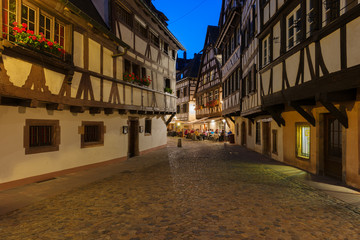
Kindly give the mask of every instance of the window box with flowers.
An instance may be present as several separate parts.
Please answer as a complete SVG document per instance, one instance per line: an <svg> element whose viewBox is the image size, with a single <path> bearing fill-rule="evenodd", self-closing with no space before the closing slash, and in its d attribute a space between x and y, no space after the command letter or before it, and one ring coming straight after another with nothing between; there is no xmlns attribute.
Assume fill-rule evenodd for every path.
<svg viewBox="0 0 360 240"><path fill-rule="evenodd" d="M15 38L15 41L18 45L45 53L51 54L51 56L62 57L65 55L65 51L61 45L55 41L51 41L51 40L45 38L44 34L41 31L39 35L34 34L34 31L28 29L26 23L18 24L17 22L13 22L13 33L12 33Z"/></svg>
<svg viewBox="0 0 360 240"><path fill-rule="evenodd" d="M150 76L146 77L147 76L141 77L137 76L133 73L124 73L123 76L123 81L129 82L130 83L137 84L141 86L149 86L151 84L152 80L151 81Z"/></svg>
<svg viewBox="0 0 360 240"><path fill-rule="evenodd" d="M164 92L171 94L173 93L171 92L173 92L171 88L165 87L164 90Z"/></svg>

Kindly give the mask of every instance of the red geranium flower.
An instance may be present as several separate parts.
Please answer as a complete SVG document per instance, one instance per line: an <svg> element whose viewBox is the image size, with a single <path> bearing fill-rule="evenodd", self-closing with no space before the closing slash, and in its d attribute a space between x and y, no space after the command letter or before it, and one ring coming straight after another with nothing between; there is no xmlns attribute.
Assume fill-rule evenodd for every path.
<svg viewBox="0 0 360 240"><path fill-rule="evenodd" d="M16 22L11 23L15 26L17 26L19 24Z"/></svg>
<svg viewBox="0 0 360 240"><path fill-rule="evenodd" d="M27 28L27 24L26 23L22 23L22 27L25 28Z"/></svg>

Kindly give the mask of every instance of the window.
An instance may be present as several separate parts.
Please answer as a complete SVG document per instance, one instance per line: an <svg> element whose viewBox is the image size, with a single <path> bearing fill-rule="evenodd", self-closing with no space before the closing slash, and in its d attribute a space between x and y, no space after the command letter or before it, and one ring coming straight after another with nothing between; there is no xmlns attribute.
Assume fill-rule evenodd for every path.
<svg viewBox="0 0 360 240"><path fill-rule="evenodd" d="M176 57L176 51L175 50L171 50L172 54L172 58L175 59Z"/></svg>
<svg viewBox="0 0 360 240"><path fill-rule="evenodd" d="M309 36L314 32L315 28L315 20L316 16L314 8L315 2L315 0L306 0L308 1L307 6L307 36Z"/></svg>
<svg viewBox="0 0 360 240"><path fill-rule="evenodd" d="M24 129L24 142L25 154L31 154L44 152L57 151L59 150L60 138L60 129L58 120L46 120L26 119L26 125Z"/></svg>
<svg viewBox="0 0 360 240"><path fill-rule="evenodd" d="M171 88L170 83L170 79L167 78L163 81L165 81L165 88Z"/></svg>
<svg viewBox="0 0 360 240"><path fill-rule="evenodd" d="M231 53L233 53L235 48L235 46L234 35L232 36L230 42L231 40Z"/></svg>
<svg viewBox="0 0 360 240"><path fill-rule="evenodd" d="M219 91L217 88L214 92L214 99L218 100L219 98Z"/></svg>
<svg viewBox="0 0 360 240"><path fill-rule="evenodd" d="M146 24L141 21L140 19L135 16L134 27L135 31L141 36L145 38L147 38L147 29Z"/></svg>
<svg viewBox="0 0 360 240"><path fill-rule="evenodd" d="M55 23L55 35L54 40L59 43L60 46L65 47L65 26L57 21Z"/></svg>
<svg viewBox="0 0 360 240"><path fill-rule="evenodd" d="M273 128L272 133L272 153L276 154L278 153L277 148L277 130L274 130Z"/></svg>
<svg viewBox="0 0 360 240"><path fill-rule="evenodd" d="M104 131L105 133L104 127L104 123L102 122L82 121L82 126L80 127L81 139L81 148L100 146L104 145Z"/></svg>
<svg viewBox="0 0 360 240"><path fill-rule="evenodd" d="M124 63L124 67L125 73L131 73L131 62L125 59Z"/></svg>
<svg viewBox="0 0 360 240"><path fill-rule="evenodd" d="M176 94L179 99L180 97L180 90L177 90Z"/></svg>
<svg viewBox="0 0 360 240"><path fill-rule="evenodd" d="M114 12L117 13L117 18L129 26L132 27L133 23L133 19L131 13L126 10L121 6L118 4L116 4L117 8L117 11Z"/></svg>
<svg viewBox="0 0 360 240"><path fill-rule="evenodd" d="M183 113L187 113L188 112L187 105L188 104L183 104Z"/></svg>
<svg viewBox="0 0 360 240"><path fill-rule="evenodd" d="M151 135L152 125L152 120L150 119L145 119L145 135Z"/></svg>
<svg viewBox="0 0 360 240"><path fill-rule="evenodd" d="M300 4L292 13L288 15L286 25L287 23L287 49L289 49L296 45L300 42L301 38L301 13Z"/></svg>
<svg viewBox="0 0 360 240"><path fill-rule="evenodd" d="M310 125L309 125L305 123L297 123L296 126L296 156L300 158L309 159L310 157Z"/></svg>
<svg viewBox="0 0 360 240"><path fill-rule="evenodd" d="M25 5L22 5L21 10L21 23L26 23L28 27L29 30L35 31L35 27L36 11L33 9Z"/></svg>
<svg viewBox="0 0 360 240"><path fill-rule="evenodd" d="M270 63L270 35L268 35L263 41L263 46L262 44L263 48L262 50L263 56L263 66L268 65L266 64Z"/></svg>
<svg viewBox="0 0 360 240"><path fill-rule="evenodd" d="M143 77L147 77L146 68L142 67L141 70L141 76Z"/></svg>
<svg viewBox="0 0 360 240"><path fill-rule="evenodd" d="M256 144L259 145L261 144L261 127L260 123L261 124L260 122L256 122Z"/></svg>
<svg viewBox="0 0 360 240"><path fill-rule="evenodd" d="M43 14L40 14L39 29L39 34L40 32L44 34L45 38L50 39L51 37L51 33L52 19L51 19Z"/></svg>
<svg viewBox="0 0 360 240"><path fill-rule="evenodd" d="M152 43L153 44L157 47L159 48L160 44L160 41L158 35L152 31L150 31L150 39Z"/></svg>
<svg viewBox="0 0 360 240"><path fill-rule="evenodd" d="M179 115L180 111L180 105L177 105L177 112Z"/></svg>
<svg viewBox="0 0 360 240"><path fill-rule="evenodd" d="M2 28L3 34L3 38L9 40L13 41L15 40L13 36L11 35L13 26L12 25L13 22L16 21L16 0L3 0L2 3L2 8L3 6L2 12L3 10L2 20L3 24Z"/></svg>
<svg viewBox="0 0 360 240"><path fill-rule="evenodd" d="M213 99L213 92L211 91L207 94L209 94L209 101L212 101Z"/></svg>
<svg viewBox="0 0 360 240"><path fill-rule="evenodd" d="M326 20L325 18L326 24L328 24L334 20L338 17L339 17L340 13L340 1L338 0L326 0L323 2L325 5L325 14Z"/></svg>
<svg viewBox="0 0 360 240"><path fill-rule="evenodd" d="M165 54L168 54L169 52L169 44L165 42L164 43L164 49L163 49Z"/></svg>
<svg viewBox="0 0 360 240"><path fill-rule="evenodd" d="M188 88L186 87L184 87L183 96L186 97L187 96Z"/></svg>

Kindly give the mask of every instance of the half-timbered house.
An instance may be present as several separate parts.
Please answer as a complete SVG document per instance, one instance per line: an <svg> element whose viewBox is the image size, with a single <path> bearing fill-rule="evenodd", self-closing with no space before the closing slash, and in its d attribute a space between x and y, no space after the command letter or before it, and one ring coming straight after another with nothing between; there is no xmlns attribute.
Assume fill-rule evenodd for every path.
<svg viewBox="0 0 360 240"><path fill-rule="evenodd" d="M358 40L360 35L360 6L357 1L348 0L327 0L321 1L309 0L295 1L274 0L258 1L260 26L259 41L259 66L260 88L263 107L272 117L282 129L282 145L273 132L272 139L272 145L283 149L282 161L306 170L315 174L323 174L335 177L352 186L360 187L360 156L359 149L360 137L358 124L360 119L358 95L360 66L360 59L359 54L360 44Z"/></svg>
<svg viewBox="0 0 360 240"><path fill-rule="evenodd" d="M196 116L195 109L195 98L194 96L197 83L197 80L201 58L201 54L195 54L193 59L186 65L186 67L181 70L177 73L176 89L177 103L177 108L176 121L173 121L177 124L177 128L184 129L182 128L188 129L192 129L197 128L193 125L195 125Z"/></svg>
<svg viewBox="0 0 360 240"><path fill-rule="evenodd" d="M215 44L219 34L219 26L208 26L204 44L198 77L197 85L195 94L196 98L196 117L198 120L202 120L201 130L206 129L220 130L225 129L225 127L222 116L222 96L221 73L221 55L215 47Z"/></svg>
<svg viewBox="0 0 360 240"><path fill-rule="evenodd" d="M0 131L4 137L1 139L0 184L1 189L54 177L69 172L125 159L165 145L166 141L166 115L176 114L176 97L170 91L175 88L175 71L176 51L184 48L167 28L165 15L155 9L150 1L140 0L130 1L104 0L100 1L82 0L4 0L0 2L1 12L0 24L2 31L0 65Z"/></svg>

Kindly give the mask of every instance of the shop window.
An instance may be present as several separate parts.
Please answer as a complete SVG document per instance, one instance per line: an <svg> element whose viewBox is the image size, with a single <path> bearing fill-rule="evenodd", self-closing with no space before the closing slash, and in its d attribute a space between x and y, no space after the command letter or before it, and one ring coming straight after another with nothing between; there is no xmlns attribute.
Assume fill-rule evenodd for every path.
<svg viewBox="0 0 360 240"><path fill-rule="evenodd" d="M145 135L151 135L152 129L152 120L150 119L145 119Z"/></svg>
<svg viewBox="0 0 360 240"><path fill-rule="evenodd" d="M278 142L277 144L278 141L277 140L277 130L272 130L272 153L276 154L278 153L277 146Z"/></svg>
<svg viewBox="0 0 360 240"><path fill-rule="evenodd" d="M296 156L300 158L309 159L310 157L310 125L309 125L305 123L296 123Z"/></svg>
<svg viewBox="0 0 360 240"><path fill-rule="evenodd" d="M104 123L102 122L84 121L82 122L81 131L81 147L83 148L96 146L100 146L104 145Z"/></svg>
<svg viewBox="0 0 360 240"><path fill-rule="evenodd" d="M45 120L27 119L26 124L24 130L24 142L25 154L30 154L46 152L55 151L59 151L60 137L60 129L58 120Z"/></svg>
<svg viewBox="0 0 360 240"><path fill-rule="evenodd" d="M256 144L259 145L261 144L261 124L260 122L256 122Z"/></svg>

